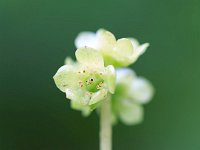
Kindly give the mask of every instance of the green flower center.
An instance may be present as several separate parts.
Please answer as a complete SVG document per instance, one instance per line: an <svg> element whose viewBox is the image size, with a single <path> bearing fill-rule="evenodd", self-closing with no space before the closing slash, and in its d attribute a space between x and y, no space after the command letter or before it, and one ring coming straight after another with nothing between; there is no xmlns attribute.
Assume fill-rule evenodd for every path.
<svg viewBox="0 0 200 150"><path fill-rule="evenodd" d="M101 89L102 89L102 88L104 85L104 80L102 79L102 75L101 73L97 73L95 72L89 73L84 70L81 72L82 76L81 80L79 82L80 87L83 88L89 92L93 92L92 93L96 92Z"/></svg>

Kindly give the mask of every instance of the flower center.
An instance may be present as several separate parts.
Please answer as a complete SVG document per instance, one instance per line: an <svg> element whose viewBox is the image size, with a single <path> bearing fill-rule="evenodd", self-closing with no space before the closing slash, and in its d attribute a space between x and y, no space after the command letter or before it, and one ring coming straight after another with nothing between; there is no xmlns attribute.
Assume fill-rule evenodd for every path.
<svg viewBox="0 0 200 150"><path fill-rule="evenodd" d="M86 80L85 81L86 89L90 92L96 92L102 88L103 84L103 79L97 76L98 75L94 75L90 77Z"/></svg>
<svg viewBox="0 0 200 150"><path fill-rule="evenodd" d="M83 75L80 81L79 82L80 87L83 88L89 92L96 92L101 89L102 89L102 88L104 85L104 81L101 76L103 74L99 73L95 73L97 72L92 73L88 73L84 70L83 69L82 74Z"/></svg>

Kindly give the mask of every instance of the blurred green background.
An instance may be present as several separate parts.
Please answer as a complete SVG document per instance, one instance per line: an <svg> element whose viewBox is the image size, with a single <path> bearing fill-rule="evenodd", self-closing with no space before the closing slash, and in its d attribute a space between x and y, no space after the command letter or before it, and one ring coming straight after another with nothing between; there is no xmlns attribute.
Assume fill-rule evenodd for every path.
<svg viewBox="0 0 200 150"><path fill-rule="evenodd" d="M131 66L136 71L139 76L144 76L150 80L154 85L156 89L156 94L153 100L147 105L145 105L145 120L141 125L133 126L127 126L120 124L114 127L113 144L114 150L200 150L200 144L200 66L200 0L194 0L102 0L98 1L90 0L81 1L73 0L1 0L0 3L0 150L94 150L98 149L98 134L99 124L96 112L88 118L83 118L79 112L70 109L68 100L65 99L65 95L56 88L52 78L56 71L63 63L66 56L70 56L74 57L75 46L74 45L74 39L79 32L84 30L95 31L102 27L114 33L117 38L134 36L142 42L150 42L151 46L138 62Z"/></svg>

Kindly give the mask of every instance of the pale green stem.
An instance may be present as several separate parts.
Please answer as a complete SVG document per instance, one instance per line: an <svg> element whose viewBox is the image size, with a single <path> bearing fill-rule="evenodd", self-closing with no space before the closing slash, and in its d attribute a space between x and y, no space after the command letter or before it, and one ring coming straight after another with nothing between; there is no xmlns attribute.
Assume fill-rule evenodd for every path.
<svg viewBox="0 0 200 150"><path fill-rule="evenodd" d="M111 150L112 148L112 131L111 114L111 96L108 96L108 99L104 100L100 109L100 150Z"/></svg>

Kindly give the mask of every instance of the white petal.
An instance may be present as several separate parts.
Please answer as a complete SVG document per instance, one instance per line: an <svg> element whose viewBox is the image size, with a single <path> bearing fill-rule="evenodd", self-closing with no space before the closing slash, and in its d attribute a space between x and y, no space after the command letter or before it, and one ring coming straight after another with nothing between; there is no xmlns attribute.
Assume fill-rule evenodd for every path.
<svg viewBox="0 0 200 150"><path fill-rule="evenodd" d="M133 38L128 38L130 39L135 50L136 54L133 55L138 55L134 57L138 57L144 53L149 46L149 43L145 43L141 45L139 43L137 39Z"/></svg>
<svg viewBox="0 0 200 150"><path fill-rule="evenodd" d="M136 49L136 50L138 54L138 55L142 55L146 50L149 46L149 43L145 43L141 45Z"/></svg>
<svg viewBox="0 0 200 150"><path fill-rule="evenodd" d="M90 95L86 94L86 92L79 88L74 89L70 88L72 89L66 89L66 98L70 99L71 100L75 101L81 105L88 105L88 104L90 100Z"/></svg>
<svg viewBox="0 0 200 150"><path fill-rule="evenodd" d="M147 79L140 77L136 78L133 80L129 93L130 91L130 94L134 99L135 100L138 102L143 104L149 102L152 98L154 93L154 89L150 82Z"/></svg>
<svg viewBox="0 0 200 150"><path fill-rule="evenodd" d="M71 57L66 57L65 61L64 59L64 64L68 65L72 65L76 63L75 62Z"/></svg>
<svg viewBox="0 0 200 150"><path fill-rule="evenodd" d="M98 43L101 49L104 51L108 50L113 48L113 47L116 43L116 39L114 35L110 32L103 29L99 29L97 32L97 35Z"/></svg>
<svg viewBox="0 0 200 150"><path fill-rule="evenodd" d="M97 48L97 43L96 34L92 32L86 32L88 31L79 33L75 40L75 46L78 48L85 47L85 46L93 48Z"/></svg>
<svg viewBox="0 0 200 150"><path fill-rule="evenodd" d="M127 125L132 125L140 123L143 119L143 107L141 105L134 103L133 104L130 100L126 99L123 99L125 100L121 100L121 104L119 114L120 120Z"/></svg>
<svg viewBox="0 0 200 150"><path fill-rule="evenodd" d="M139 45L139 43L137 39L133 38L129 38L131 41L134 48L135 50Z"/></svg>
<svg viewBox="0 0 200 150"><path fill-rule="evenodd" d="M131 41L131 40L124 38L117 40L116 44L113 49L113 52L117 54L119 58L122 57L128 58L133 52L134 54L134 49L132 44Z"/></svg>
<svg viewBox="0 0 200 150"><path fill-rule="evenodd" d="M78 103L77 102L72 100L70 104L71 104L71 107L72 109L82 111L82 115L86 117L90 115L91 112L89 106L85 105L82 105Z"/></svg>
<svg viewBox="0 0 200 150"><path fill-rule="evenodd" d="M86 48L81 48L77 49L75 54L77 59L79 63L89 68L102 68L104 67L104 63L103 58L100 52L96 50L91 48L85 47Z"/></svg>
<svg viewBox="0 0 200 150"><path fill-rule="evenodd" d="M101 90L100 90L92 95L91 99L89 103L89 105L95 104L99 102L100 101L105 99L107 95L107 90L103 89Z"/></svg>
<svg viewBox="0 0 200 150"><path fill-rule="evenodd" d="M116 70L117 78L117 82L122 82L122 80L125 80L131 78L129 79L133 79L136 75L134 71L128 68L121 68Z"/></svg>
<svg viewBox="0 0 200 150"><path fill-rule="evenodd" d="M116 75L115 68L111 65L107 66L105 69L105 73L104 80L107 82L109 91L113 94L115 90L116 84Z"/></svg>
<svg viewBox="0 0 200 150"><path fill-rule="evenodd" d="M60 67L57 72L54 76L55 77L53 77L57 87L62 91L65 92L67 88L72 87L76 87L79 85L76 85L77 81L77 77L74 66L72 65L65 65L61 67Z"/></svg>

